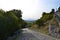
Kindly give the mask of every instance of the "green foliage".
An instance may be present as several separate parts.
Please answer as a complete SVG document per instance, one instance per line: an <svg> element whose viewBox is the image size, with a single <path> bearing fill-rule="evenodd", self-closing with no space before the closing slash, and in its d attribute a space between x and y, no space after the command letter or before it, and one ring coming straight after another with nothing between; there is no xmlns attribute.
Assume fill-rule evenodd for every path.
<svg viewBox="0 0 60 40"><path fill-rule="evenodd" d="M36 25L37 24L40 26L44 26L44 22L45 23L50 20L52 19L54 13L54 9L52 9L50 13L43 12L42 17L36 21Z"/></svg>
<svg viewBox="0 0 60 40"><path fill-rule="evenodd" d="M14 10L7 11L7 13L11 13L15 14L18 18L21 18L22 17L21 13L22 14L21 10L17 10L13 9Z"/></svg>
<svg viewBox="0 0 60 40"><path fill-rule="evenodd" d="M59 13L60 11L60 6L58 9Z"/></svg>
<svg viewBox="0 0 60 40"><path fill-rule="evenodd" d="M19 29L21 29L23 25L24 27L25 23L24 20L22 20L21 16L22 18L21 14L21 10L15 10L4 12L6 11L0 10L0 40L7 40L8 35L9 36Z"/></svg>
<svg viewBox="0 0 60 40"><path fill-rule="evenodd" d="M53 14L54 14L55 10L53 8L50 13Z"/></svg>
<svg viewBox="0 0 60 40"><path fill-rule="evenodd" d="M22 28L25 28L27 24L24 20L21 19L19 22L21 23L19 23Z"/></svg>

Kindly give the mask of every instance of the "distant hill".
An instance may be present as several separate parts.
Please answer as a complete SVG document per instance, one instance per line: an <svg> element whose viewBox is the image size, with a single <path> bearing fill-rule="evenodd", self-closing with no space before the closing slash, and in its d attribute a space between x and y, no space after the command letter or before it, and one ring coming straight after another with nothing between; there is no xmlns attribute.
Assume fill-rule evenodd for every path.
<svg viewBox="0 0 60 40"><path fill-rule="evenodd" d="M28 23L31 23L37 21L35 20L24 20Z"/></svg>

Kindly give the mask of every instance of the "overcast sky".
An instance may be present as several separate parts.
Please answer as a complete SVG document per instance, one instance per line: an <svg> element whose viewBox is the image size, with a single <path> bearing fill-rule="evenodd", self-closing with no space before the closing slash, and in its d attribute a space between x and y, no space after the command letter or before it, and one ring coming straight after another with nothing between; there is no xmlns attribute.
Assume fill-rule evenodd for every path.
<svg viewBox="0 0 60 40"><path fill-rule="evenodd" d="M60 5L60 0L0 0L0 9L2 9L6 11L13 9L18 9L22 10L23 14L22 13L22 17L24 20L33 19L35 20L40 18L42 14L42 12L50 12L50 11L53 7L56 11L57 9Z"/></svg>

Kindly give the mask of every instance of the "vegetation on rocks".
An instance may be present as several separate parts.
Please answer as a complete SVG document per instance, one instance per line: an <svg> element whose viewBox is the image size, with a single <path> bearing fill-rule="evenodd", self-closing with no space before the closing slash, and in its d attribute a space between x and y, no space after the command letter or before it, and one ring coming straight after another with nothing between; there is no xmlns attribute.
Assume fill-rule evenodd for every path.
<svg viewBox="0 0 60 40"><path fill-rule="evenodd" d="M53 22L57 27L59 25L56 19L55 17L54 19L54 15L55 11L53 8L51 11L51 12L48 13L44 12L42 13L42 17L40 19L36 20L34 24L32 25L39 25L37 27L31 26L31 29L37 30L43 33L48 34L49 26L50 21L51 23L51 20L53 20L52 24ZM55 10L59 12L60 12L60 8L59 6L58 10Z"/></svg>

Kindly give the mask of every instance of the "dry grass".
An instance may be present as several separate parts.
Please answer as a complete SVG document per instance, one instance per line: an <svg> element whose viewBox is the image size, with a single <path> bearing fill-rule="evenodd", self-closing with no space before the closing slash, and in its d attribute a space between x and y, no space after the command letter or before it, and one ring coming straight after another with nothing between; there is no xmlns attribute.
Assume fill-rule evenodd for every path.
<svg viewBox="0 0 60 40"><path fill-rule="evenodd" d="M34 25L28 29L34 30L40 32L44 34L48 34L48 25L47 25L44 27L38 28L38 25Z"/></svg>

